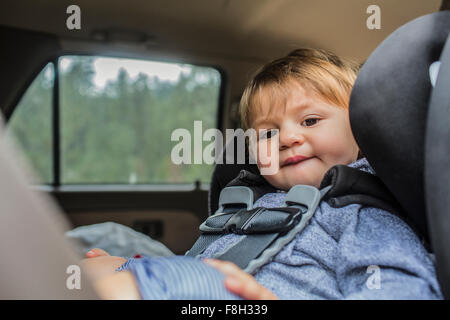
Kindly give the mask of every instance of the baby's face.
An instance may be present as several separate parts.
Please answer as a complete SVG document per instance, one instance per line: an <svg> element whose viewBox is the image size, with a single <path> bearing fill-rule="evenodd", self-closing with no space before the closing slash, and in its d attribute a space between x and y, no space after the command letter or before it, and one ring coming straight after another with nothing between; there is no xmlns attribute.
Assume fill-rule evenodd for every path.
<svg viewBox="0 0 450 320"><path fill-rule="evenodd" d="M359 150L352 134L347 110L343 108L329 104L315 94L313 90L308 90L295 81L291 81L285 95L273 95L275 88L263 88L259 100L259 107L254 111L255 115L250 118L252 126L258 133L258 149L262 148L261 143L269 144L264 150L270 150L273 143L279 143L278 147L279 153L275 155L267 154L256 157L259 169L272 165L279 166L275 174L264 175L265 179L274 186L282 190L289 190L293 185L304 184L318 187L325 173L333 166L339 164L348 164L356 160ZM279 129L278 133L270 129Z"/></svg>

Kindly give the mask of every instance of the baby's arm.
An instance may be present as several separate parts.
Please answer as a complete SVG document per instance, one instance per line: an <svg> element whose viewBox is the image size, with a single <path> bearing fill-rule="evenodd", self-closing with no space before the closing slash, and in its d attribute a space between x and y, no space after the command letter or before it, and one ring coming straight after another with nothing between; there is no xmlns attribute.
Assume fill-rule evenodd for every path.
<svg viewBox="0 0 450 320"><path fill-rule="evenodd" d="M172 299L195 300L207 300L212 299L229 300L241 299L226 289L223 282L225 277L222 273L215 268L191 257L183 256L174 256L172 257L146 257L139 259L134 259L131 263L127 263L123 269L131 271L134 276L141 297L144 299L172 300Z"/></svg>
<svg viewBox="0 0 450 320"><path fill-rule="evenodd" d="M94 282L94 286L102 299L113 300L136 300L141 299L137 285L134 277L132 273L127 271L119 272L107 275L99 279Z"/></svg>
<svg viewBox="0 0 450 320"><path fill-rule="evenodd" d="M80 264L89 274L92 279L96 280L108 275L114 274L115 270L124 264L127 260L121 257L111 256L99 256L94 258L90 258L82 260Z"/></svg>
<svg viewBox="0 0 450 320"><path fill-rule="evenodd" d="M373 208L362 208L352 221L348 224L339 240L339 249L336 262L336 275L339 287L345 299L443 299L437 280L433 263L429 255L412 229L398 217L385 211Z"/></svg>
<svg viewBox="0 0 450 320"><path fill-rule="evenodd" d="M115 272L117 268L121 267L127 260L121 257L112 256L107 252L99 248L93 248L85 254L86 259L82 260L81 264L89 273L93 281L93 284L100 298L110 300L114 299L127 300L141 299L135 279L132 273L127 271L119 272Z"/></svg>
<svg viewBox="0 0 450 320"><path fill-rule="evenodd" d="M106 251L96 248L89 251L86 255L87 259L82 261L95 272L96 286L103 299L141 299L135 279L131 272L125 271L113 274L117 267L121 266L126 260L119 257L112 257ZM232 263L213 259L206 259L205 262L222 272L226 276L225 281L225 287L231 292L245 299L256 300L267 300L278 299L275 295L261 285L250 275L246 273ZM128 269L126 265L124 269Z"/></svg>

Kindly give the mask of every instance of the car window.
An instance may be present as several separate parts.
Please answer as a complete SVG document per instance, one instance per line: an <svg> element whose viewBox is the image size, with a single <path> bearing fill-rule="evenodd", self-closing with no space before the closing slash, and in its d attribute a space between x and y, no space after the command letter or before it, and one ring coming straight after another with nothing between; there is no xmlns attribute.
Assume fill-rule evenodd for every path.
<svg viewBox="0 0 450 320"><path fill-rule="evenodd" d="M60 184L153 184L209 182L214 165L209 164L176 165L171 160L171 152L175 142L171 141L171 133L178 128L184 128L193 133L194 121L202 121L203 130L217 127L221 75L216 69L185 64L166 63L142 60L91 56L63 56L58 60L59 84ZM31 151L32 137L40 135L36 124L27 129L25 122L33 122L39 110L26 114L21 103L13 115L10 130L28 138L18 138L27 142L23 148ZM42 81L48 86L48 112L38 115L48 122L46 129L51 128L51 84L38 77L28 91L29 100L33 101L37 99L35 95L43 95L41 91L32 90L33 86L43 86ZM35 166L48 183L51 179L49 168L51 151L51 142L47 148L40 167ZM20 132L15 127L24 128Z"/></svg>
<svg viewBox="0 0 450 320"><path fill-rule="evenodd" d="M22 151L29 163L33 167L41 183L46 184L50 184L53 179L53 157L52 150L53 146L52 129L52 100L54 77L54 66L50 62L39 74L32 83L23 96L16 107L8 123L7 132L8 136Z"/></svg>

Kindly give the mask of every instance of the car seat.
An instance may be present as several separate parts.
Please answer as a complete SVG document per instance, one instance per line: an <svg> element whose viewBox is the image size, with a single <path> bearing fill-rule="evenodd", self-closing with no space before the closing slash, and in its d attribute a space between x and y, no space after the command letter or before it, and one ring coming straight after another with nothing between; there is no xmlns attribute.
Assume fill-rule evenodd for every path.
<svg viewBox="0 0 450 320"><path fill-rule="evenodd" d="M358 144L377 174L397 199L420 234L429 240L436 257L436 268L442 291L446 298L450 297L450 228L449 212L450 166L448 155L450 138L448 126L448 110L450 106L450 42L448 38L450 30L450 11L442 11L418 18L399 28L381 43L364 64L356 80L350 99L350 120L353 133ZM434 89L430 77L430 66L440 60L440 69Z"/></svg>

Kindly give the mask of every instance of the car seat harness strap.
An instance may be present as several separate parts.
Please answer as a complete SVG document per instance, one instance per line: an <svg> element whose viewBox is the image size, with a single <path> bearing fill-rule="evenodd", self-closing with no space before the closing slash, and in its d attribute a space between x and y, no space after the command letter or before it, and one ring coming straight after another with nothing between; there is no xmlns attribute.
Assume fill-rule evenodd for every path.
<svg viewBox="0 0 450 320"><path fill-rule="evenodd" d="M248 187L228 187L222 190L219 200L219 211L225 211L229 206L238 207L243 204L246 208L233 212L225 212L217 213L208 218L200 227L202 234L192 248L186 255L193 256L198 256L213 242L225 234L233 233L245 236L225 251L215 256L216 259L231 261L250 274L255 273L260 267L268 262L305 227L316 210L320 200L331 187L327 187L320 191L315 187L304 185L296 185L287 193L283 207L275 208L252 208L253 202L253 194Z"/></svg>

